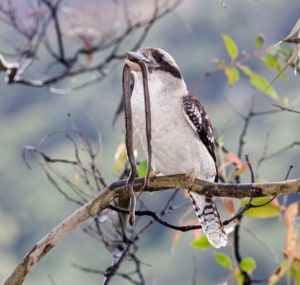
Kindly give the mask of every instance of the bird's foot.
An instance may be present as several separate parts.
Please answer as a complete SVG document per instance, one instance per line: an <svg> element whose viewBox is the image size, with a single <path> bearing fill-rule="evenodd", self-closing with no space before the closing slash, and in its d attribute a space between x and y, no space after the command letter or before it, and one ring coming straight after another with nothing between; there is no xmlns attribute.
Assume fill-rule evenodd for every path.
<svg viewBox="0 0 300 285"><path fill-rule="evenodd" d="M192 172L187 173L186 176L188 183L188 189L191 189L193 185L198 173L198 169L196 168L194 168L190 171Z"/></svg>
<svg viewBox="0 0 300 285"><path fill-rule="evenodd" d="M157 170L155 170L150 173L149 174L149 175L144 178L145 180L144 184L144 188L146 188L149 184L149 183L153 181L156 176L161 172Z"/></svg>
<svg viewBox="0 0 300 285"><path fill-rule="evenodd" d="M149 175L149 181L153 181L153 179L161 172L159 170L156 170L152 171Z"/></svg>

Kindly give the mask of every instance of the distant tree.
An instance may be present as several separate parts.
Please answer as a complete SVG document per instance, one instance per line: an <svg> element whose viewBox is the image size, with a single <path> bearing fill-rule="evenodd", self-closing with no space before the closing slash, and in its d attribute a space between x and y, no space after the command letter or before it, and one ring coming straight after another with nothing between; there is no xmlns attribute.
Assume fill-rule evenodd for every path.
<svg viewBox="0 0 300 285"><path fill-rule="evenodd" d="M299 45L300 21L298 21L287 37L275 47L264 48L264 39L261 35L256 38L253 54L240 54L238 46L229 35L223 34L222 39L230 61L222 60L216 61L216 68L205 73L199 80L199 86L208 77L220 72L226 75L229 87L236 84L243 75L252 86L274 100L274 108L266 111L256 111L254 101L247 114L239 114L243 124L238 143L238 152L231 152L219 136L217 142L220 183L212 183L196 180L192 190L204 195L208 193L213 196L240 198L242 203L237 207L230 199L222 199L222 205L232 217L223 223L228 226L232 241L232 257L216 251L215 257L220 266L227 268L229 273L224 282L231 280L237 284L269 283L276 284L284 276L300 285L299 231L295 226L294 221L298 214L299 200L288 203L279 201L277 195L300 192L300 178L287 181L292 165L286 174L286 180L278 182L256 183L257 173L266 161L294 147L299 147L300 141L287 142L287 146L272 153L268 153L268 140L265 149L254 170L250 157L244 153L244 141L248 129L254 118L280 112L291 112L298 117L300 112L293 107L298 102L289 102L287 98L279 96L272 84L280 77L286 78L286 69L291 67L299 74ZM150 220L139 220L139 227L126 227L130 194L126 190L126 182L132 166L128 163L125 143L120 144L115 156L115 167L120 179L108 186L98 164L98 152L96 146L90 142L69 116L74 128L49 133L35 146L26 146L23 151L24 162L28 163L28 154L32 155L43 170L54 187L68 200L81 207L51 231L33 247L16 268L2 283L3 285L22 284L28 275L44 256L72 231L90 218L94 222L85 226L84 230L91 236L96 236L111 254L113 261L112 265L104 269L94 269L77 266L81 270L103 275L103 284L112 284L114 277L122 278L132 284L144 284L143 267L138 255L137 241L155 222L175 230L174 235L173 247L176 247L181 232L201 229L200 225L188 225L185 220L179 225L163 220L167 215L191 205L183 204L178 205L176 198L187 185L185 174L152 178L147 188L143 189L147 161L138 161L138 177L134 181L134 191L139 192L159 191L177 188L159 211L149 210L137 194L138 206L132 210L137 217L148 216ZM12 51L1 50L0 59L0 70L6 73L5 80L6 84L22 84L34 87L47 87L51 93L69 93L80 88L88 88L91 84L98 83L123 61L125 50L134 50L141 46L149 31L158 19L173 11L182 1L149 1L148 11L141 15L129 8L127 1L106 1L89 9L94 12L90 18L91 23L85 25L79 6L71 7L63 7L63 0L36 0L34 1L3 1L0 5L1 21L20 38ZM251 257L243 257L241 251L242 240L239 235L244 215L260 218L274 217L282 215L286 230L286 247L284 251L284 261L262 281L255 277L256 260ZM63 134L74 150L74 159L55 158L46 153L43 145L54 137ZM258 61L263 62L265 66L276 70L278 75L270 82L247 64ZM59 170L60 165L70 166L75 174L75 182ZM201 236L192 243L195 248L202 249L209 246L205 237ZM249 184L241 184L240 179L248 170L252 178ZM114 13L107 16L104 12L106 5L112 5ZM44 70L38 78L33 78L32 73L35 68ZM116 119L123 111L123 99L116 111ZM65 81L76 76L76 84L70 84ZM125 270L128 263L133 264L133 271ZM78 180L85 182L83 187L79 187ZM282 44L291 43L295 48ZM67 192L62 185L68 185Z"/></svg>

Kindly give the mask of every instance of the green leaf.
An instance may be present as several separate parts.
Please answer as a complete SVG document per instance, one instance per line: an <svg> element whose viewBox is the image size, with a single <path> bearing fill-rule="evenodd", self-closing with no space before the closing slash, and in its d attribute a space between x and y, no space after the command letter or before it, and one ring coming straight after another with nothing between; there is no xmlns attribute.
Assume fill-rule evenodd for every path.
<svg viewBox="0 0 300 285"><path fill-rule="evenodd" d="M250 68L249 66L245 65L241 65L240 68L246 75L250 76L253 72Z"/></svg>
<svg viewBox="0 0 300 285"><path fill-rule="evenodd" d="M227 52L231 59L233 59L237 58L238 54L238 48L236 44L232 39L232 38L225 34L223 34L221 35L225 45Z"/></svg>
<svg viewBox="0 0 300 285"><path fill-rule="evenodd" d="M282 104L286 106L289 106L289 98L287 97L285 97L281 99Z"/></svg>
<svg viewBox="0 0 300 285"><path fill-rule="evenodd" d="M259 35L256 39L255 44L255 48L256 50L260 50L262 47L264 43L264 37L261 35Z"/></svg>
<svg viewBox="0 0 300 285"><path fill-rule="evenodd" d="M296 284L299 285L300 283L300 262L296 260L295 260L291 266L290 273L291 273L291 277L294 279L294 283L292 284Z"/></svg>
<svg viewBox="0 0 300 285"><path fill-rule="evenodd" d="M238 270L236 271L235 272L236 279L238 283L236 284L241 285L242 285L244 280L244 277L242 273Z"/></svg>
<svg viewBox="0 0 300 285"><path fill-rule="evenodd" d="M268 203L267 205L261 207L257 207L251 208L244 213L244 215L245 215L257 218L269 218L278 216L283 209L283 207L281 206L276 206L272 203ZM269 201L270 201L270 197L260 197L258 198L254 198L252 202L252 204L256 206L263 205ZM249 201L249 198L243 199L241 204L241 208L243 208Z"/></svg>
<svg viewBox="0 0 300 285"><path fill-rule="evenodd" d="M249 272L255 269L256 269L256 262L253 258L249 257L247 257L243 259L240 263L240 269L245 272Z"/></svg>
<svg viewBox="0 0 300 285"><path fill-rule="evenodd" d="M140 162L137 168L138 177L144 177L146 176L147 168L147 160L142 160L144 161Z"/></svg>
<svg viewBox="0 0 300 285"><path fill-rule="evenodd" d="M272 54L268 54L270 55L265 56L263 60L265 62L266 66L273 68L276 68L279 72L281 69L281 67L277 56Z"/></svg>
<svg viewBox="0 0 300 285"><path fill-rule="evenodd" d="M257 89L268 95L272 98L276 100L280 97L278 95L274 88L270 85L269 81L264 77L258 74L253 72L249 76L250 83Z"/></svg>
<svg viewBox="0 0 300 285"><path fill-rule="evenodd" d="M222 253L216 252L215 253L215 258L218 263L223 267L229 269L233 268L232 267L232 263L230 257L229 257L226 255Z"/></svg>
<svg viewBox="0 0 300 285"><path fill-rule="evenodd" d="M260 75L252 71L249 67L245 65L241 65L240 68L249 78L250 83L257 89L268 95L272 98L277 100L279 97L277 93L273 87L271 85L267 79Z"/></svg>
<svg viewBox="0 0 300 285"><path fill-rule="evenodd" d="M263 60L267 67L274 68L277 70L282 78L283 79L286 81L287 80L286 75L286 74L282 68L280 64L279 59L277 55L269 54L263 58Z"/></svg>
<svg viewBox="0 0 300 285"><path fill-rule="evenodd" d="M191 244L194 248L199 249L204 249L210 247L211 247L211 245L208 240L206 236L204 235L203 235L199 238L194 240Z"/></svg>
<svg viewBox="0 0 300 285"><path fill-rule="evenodd" d="M236 68L232 67L230 67L225 69L225 75L227 76L228 80L228 85L231 86L236 82L239 80L240 76L239 72Z"/></svg>
<svg viewBox="0 0 300 285"><path fill-rule="evenodd" d="M287 60L288 59L291 57L293 53L293 49L291 47L283 45L279 45L281 46L278 46L276 50L276 54L281 55Z"/></svg>
<svg viewBox="0 0 300 285"><path fill-rule="evenodd" d="M117 148L116 153L115 151L114 162L114 169L115 173L119 173L125 165L127 161L127 156L126 147L125 143L120 143Z"/></svg>

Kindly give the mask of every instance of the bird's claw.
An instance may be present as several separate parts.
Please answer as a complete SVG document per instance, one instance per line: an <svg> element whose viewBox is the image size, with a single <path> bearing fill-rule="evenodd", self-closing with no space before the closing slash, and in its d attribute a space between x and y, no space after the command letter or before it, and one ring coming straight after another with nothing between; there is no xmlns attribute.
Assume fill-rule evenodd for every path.
<svg viewBox="0 0 300 285"><path fill-rule="evenodd" d="M193 185L198 173L198 169L196 168L194 168L190 171L192 172L187 173L186 176L188 183L188 189L191 189Z"/></svg>

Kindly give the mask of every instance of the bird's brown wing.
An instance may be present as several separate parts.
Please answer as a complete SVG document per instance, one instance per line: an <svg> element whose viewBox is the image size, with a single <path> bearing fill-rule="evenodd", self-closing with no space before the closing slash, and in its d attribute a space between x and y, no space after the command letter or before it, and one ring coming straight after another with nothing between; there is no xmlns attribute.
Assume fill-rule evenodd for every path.
<svg viewBox="0 0 300 285"><path fill-rule="evenodd" d="M198 135L200 139L203 143L212 157L215 162L216 162L215 150L214 143L215 142L213 128L210 120L204 107L196 97L190 94L183 97L183 105L185 113L185 116L188 122L193 129ZM217 176L216 179L217 182Z"/></svg>

